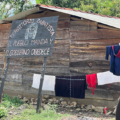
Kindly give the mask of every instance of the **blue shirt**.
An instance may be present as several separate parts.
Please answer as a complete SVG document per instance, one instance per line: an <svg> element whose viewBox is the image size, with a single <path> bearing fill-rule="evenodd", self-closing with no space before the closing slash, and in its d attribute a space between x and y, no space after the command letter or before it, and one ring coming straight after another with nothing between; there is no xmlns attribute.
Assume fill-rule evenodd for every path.
<svg viewBox="0 0 120 120"><path fill-rule="evenodd" d="M113 52L112 46L107 46L106 49L106 55L105 59L109 60L107 59L109 59L109 54L111 56L110 61L110 72L111 72L115 75L116 75L120 76L120 58L114 55L117 55L120 49L120 46L118 45L114 45L114 50Z"/></svg>

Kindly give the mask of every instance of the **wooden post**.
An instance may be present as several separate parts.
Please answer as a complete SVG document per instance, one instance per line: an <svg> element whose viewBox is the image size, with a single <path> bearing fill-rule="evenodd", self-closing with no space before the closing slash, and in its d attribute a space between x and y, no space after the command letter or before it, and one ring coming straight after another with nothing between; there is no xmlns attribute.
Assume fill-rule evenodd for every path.
<svg viewBox="0 0 120 120"><path fill-rule="evenodd" d="M10 60L10 58L7 58L6 64L4 72L2 79L0 90L0 101L2 101L2 94L4 86L4 84L6 77L9 64Z"/></svg>
<svg viewBox="0 0 120 120"><path fill-rule="evenodd" d="M119 100L116 110L116 120L120 120L120 100Z"/></svg>
<svg viewBox="0 0 120 120"><path fill-rule="evenodd" d="M42 89L44 78L45 69L46 67L47 57L44 57L44 60L42 70L40 81L39 90L38 95L37 106L36 113L40 113L40 109L42 100Z"/></svg>

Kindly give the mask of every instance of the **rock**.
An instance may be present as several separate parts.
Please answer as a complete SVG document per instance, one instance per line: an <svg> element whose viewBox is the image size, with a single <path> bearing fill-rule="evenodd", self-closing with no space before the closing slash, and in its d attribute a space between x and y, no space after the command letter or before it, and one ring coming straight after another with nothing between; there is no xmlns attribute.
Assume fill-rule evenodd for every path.
<svg viewBox="0 0 120 120"><path fill-rule="evenodd" d="M43 103L41 103L41 107L42 107L46 104Z"/></svg>
<svg viewBox="0 0 120 120"><path fill-rule="evenodd" d="M70 104L74 106L72 107L76 107L77 106L77 102L73 102Z"/></svg>
<svg viewBox="0 0 120 120"><path fill-rule="evenodd" d="M106 115L110 115L112 112L113 111L108 111L110 112L106 113Z"/></svg>
<svg viewBox="0 0 120 120"><path fill-rule="evenodd" d="M20 95L17 96L19 97L17 98L22 99L22 96Z"/></svg>
<svg viewBox="0 0 120 120"><path fill-rule="evenodd" d="M35 102L33 101L36 99L32 98L30 100L31 102Z"/></svg>
<svg viewBox="0 0 120 120"><path fill-rule="evenodd" d="M80 111L80 108L77 108L76 111Z"/></svg>
<svg viewBox="0 0 120 120"><path fill-rule="evenodd" d="M71 113L73 110L70 110Z"/></svg>
<svg viewBox="0 0 120 120"><path fill-rule="evenodd" d="M120 100L120 96L119 95L118 102Z"/></svg>
<svg viewBox="0 0 120 120"><path fill-rule="evenodd" d="M28 102L28 100L25 96L23 99L23 102Z"/></svg>
<svg viewBox="0 0 120 120"><path fill-rule="evenodd" d="M113 112L114 116L116 113L116 111L117 107L116 107Z"/></svg>
<svg viewBox="0 0 120 120"><path fill-rule="evenodd" d="M12 115L13 113L14 112L10 111L9 114Z"/></svg>
<svg viewBox="0 0 120 120"><path fill-rule="evenodd" d="M13 107L12 105L11 110L14 109L14 105Z"/></svg>
<svg viewBox="0 0 120 120"><path fill-rule="evenodd" d="M72 102L68 101L68 105L71 105L71 103Z"/></svg>
<svg viewBox="0 0 120 120"><path fill-rule="evenodd" d="M27 108L27 105L24 104L22 105L17 109L21 110Z"/></svg>
<svg viewBox="0 0 120 120"><path fill-rule="evenodd" d="M67 102L66 101L62 101L61 104L62 105L66 106L67 104Z"/></svg>
<svg viewBox="0 0 120 120"><path fill-rule="evenodd" d="M37 102L33 102L33 105L37 105Z"/></svg>
<svg viewBox="0 0 120 120"><path fill-rule="evenodd" d="M58 100L56 98L52 98L54 102L55 101Z"/></svg>
<svg viewBox="0 0 120 120"><path fill-rule="evenodd" d="M15 112L12 114L16 115L19 113Z"/></svg>
<svg viewBox="0 0 120 120"><path fill-rule="evenodd" d="M95 107L92 105L87 105L86 109L89 110L94 110Z"/></svg>
<svg viewBox="0 0 120 120"><path fill-rule="evenodd" d="M85 106L83 103L81 106L82 110Z"/></svg>
<svg viewBox="0 0 120 120"><path fill-rule="evenodd" d="M82 115L81 111L80 113L79 111L79 115Z"/></svg>
<svg viewBox="0 0 120 120"><path fill-rule="evenodd" d="M118 106L117 105L113 107L114 109Z"/></svg>
<svg viewBox="0 0 120 120"><path fill-rule="evenodd" d="M48 110L50 107L47 105L43 105L43 110Z"/></svg>
<svg viewBox="0 0 120 120"><path fill-rule="evenodd" d="M66 108L70 108L70 105L67 105Z"/></svg>
<svg viewBox="0 0 120 120"><path fill-rule="evenodd" d="M44 95L43 98L45 99L49 99L51 97L48 95Z"/></svg>
<svg viewBox="0 0 120 120"><path fill-rule="evenodd" d="M56 104L59 104L59 100L57 100L53 102Z"/></svg>
<svg viewBox="0 0 120 120"><path fill-rule="evenodd" d="M61 98L60 97L60 101L63 101L65 99Z"/></svg>
<svg viewBox="0 0 120 120"><path fill-rule="evenodd" d="M51 104L54 102L53 99L49 99L48 102Z"/></svg>
<svg viewBox="0 0 120 120"><path fill-rule="evenodd" d="M31 102L30 105L34 105L34 102Z"/></svg>
<svg viewBox="0 0 120 120"><path fill-rule="evenodd" d="M104 107L95 107L93 110L97 112L103 113L103 111Z"/></svg>
<svg viewBox="0 0 120 120"><path fill-rule="evenodd" d="M43 98L42 101L43 102L45 102L47 100Z"/></svg>

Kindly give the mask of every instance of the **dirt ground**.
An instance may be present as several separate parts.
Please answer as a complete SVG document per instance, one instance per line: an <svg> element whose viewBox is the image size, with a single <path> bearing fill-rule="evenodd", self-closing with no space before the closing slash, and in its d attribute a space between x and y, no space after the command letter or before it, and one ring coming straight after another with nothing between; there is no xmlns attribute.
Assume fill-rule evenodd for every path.
<svg viewBox="0 0 120 120"><path fill-rule="evenodd" d="M68 108L69 109L64 108L60 107L62 108L59 107L57 110L58 113L65 114L69 114L73 116L69 117L65 117L60 120L115 120L115 115L105 115L104 113L100 113L92 111L88 111L84 110L76 111L76 109L72 109L72 111Z"/></svg>

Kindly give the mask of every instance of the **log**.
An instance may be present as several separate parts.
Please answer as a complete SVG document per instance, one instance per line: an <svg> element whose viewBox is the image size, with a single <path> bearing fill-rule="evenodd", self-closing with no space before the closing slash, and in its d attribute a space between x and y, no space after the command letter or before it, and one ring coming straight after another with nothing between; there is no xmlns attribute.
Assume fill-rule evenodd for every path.
<svg viewBox="0 0 120 120"><path fill-rule="evenodd" d="M70 20L70 15L68 14L66 14L58 12L54 12L47 10L49 11L45 11L41 13L32 14L24 18L25 19L37 18L48 17L55 16L59 16L59 20Z"/></svg>
<svg viewBox="0 0 120 120"><path fill-rule="evenodd" d="M59 30L60 29L69 29L70 25L70 20L68 19L69 20L64 20L58 21L57 29Z"/></svg>
<svg viewBox="0 0 120 120"><path fill-rule="evenodd" d="M0 31L5 30L10 30L11 29L11 25L13 24L9 23L7 24L0 24Z"/></svg>
<svg viewBox="0 0 120 120"><path fill-rule="evenodd" d="M57 30L55 39L69 39L70 38L70 34L69 30Z"/></svg>
<svg viewBox="0 0 120 120"><path fill-rule="evenodd" d="M80 17L72 16L71 15L71 19L70 17L71 21L81 21L81 18Z"/></svg>
<svg viewBox="0 0 120 120"><path fill-rule="evenodd" d="M9 36L10 30L1 30L0 33L0 39L9 39Z"/></svg>
<svg viewBox="0 0 120 120"><path fill-rule="evenodd" d="M74 53L70 53L70 60L71 62L74 61L72 62L77 61L90 60L105 60L105 52L97 51L93 50L96 51L91 54L91 50L89 54L89 50L87 51L79 53L81 52L77 53L77 52Z"/></svg>
<svg viewBox="0 0 120 120"><path fill-rule="evenodd" d="M42 68L38 68L38 66L34 66L34 69L33 66L30 66L25 68L24 66L23 71L23 84L31 85L33 80L33 74L41 74ZM52 68L47 67L45 71L45 74L48 75L63 76L69 76L70 75L69 68L67 67L55 67L57 68L53 67L55 68L51 67Z"/></svg>
<svg viewBox="0 0 120 120"><path fill-rule="evenodd" d="M120 31L120 29L110 26L102 24L99 23L98 26L100 29L107 29L114 30L117 31L115 30Z"/></svg>
<svg viewBox="0 0 120 120"><path fill-rule="evenodd" d="M97 31L97 22L87 21L82 20L80 21L70 21L70 31Z"/></svg>
<svg viewBox="0 0 120 120"><path fill-rule="evenodd" d="M54 39L60 39L58 40L63 39L69 39L70 38L69 34L69 30L57 30L56 33L56 38ZM7 30L2 30L4 31L0 31L0 38L1 40L5 39L9 39L9 32L11 31Z"/></svg>
<svg viewBox="0 0 120 120"><path fill-rule="evenodd" d="M111 39L120 38L120 32L118 31L109 30L103 29L98 29L98 31L92 31L86 32L80 31L82 32L73 31L75 32L70 32L70 36L71 40L86 40L101 39Z"/></svg>
<svg viewBox="0 0 120 120"><path fill-rule="evenodd" d="M70 68L70 74L73 76L77 76L84 75L97 73L102 72L109 71L109 69L82 69L74 68Z"/></svg>
<svg viewBox="0 0 120 120"><path fill-rule="evenodd" d="M108 46L118 44L120 40L118 39L100 39L94 40L90 39L92 40L72 40L71 42L71 46L77 45L80 46L78 45L83 46L89 47L89 45L98 45L102 46L100 45L104 46Z"/></svg>
<svg viewBox="0 0 120 120"><path fill-rule="evenodd" d="M54 60L50 60L48 57L47 63L47 67L69 67L69 62L67 59L66 61L53 59ZM41 67L42 67L43 63L43 60L38 59L36 60L32 59L34 60L24 60L23 63L24 68L25 67L30 65L33 66L37 65Z"/></svg>
<svg viewBox="0 0 120 120"><path fill-rule="evenodd" d="M0 37L0 50L3 46L4 47L6 48L8 41L8 39L1 39Z"/></svg>
<svg viewBox="0 0 120 120"><path fill-rule="evenodd" d="M84 69L89 68L90 69L94 68L98 68L101 67L99 68L109 67L110 63L109 61L105 60L101 61L103 60L98 61L100 60L94 60L96 61L92 60L85 60L85 61L71 62L70 63L70 67L78 67L82 68L83 66Z"/></svg>

